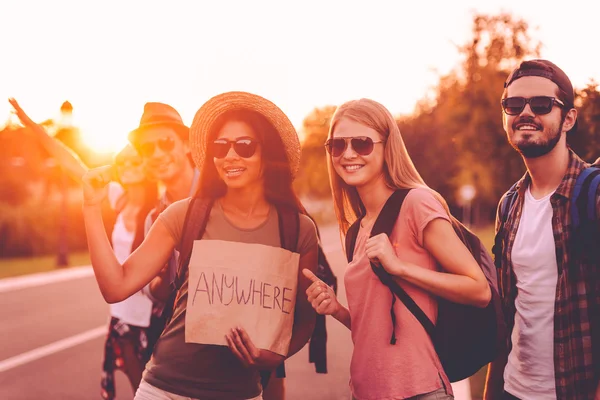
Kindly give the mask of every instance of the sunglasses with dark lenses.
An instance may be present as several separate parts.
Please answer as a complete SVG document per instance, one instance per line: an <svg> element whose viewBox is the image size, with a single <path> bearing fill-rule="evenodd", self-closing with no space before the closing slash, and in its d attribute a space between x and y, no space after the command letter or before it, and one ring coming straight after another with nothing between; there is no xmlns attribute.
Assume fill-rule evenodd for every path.
<svg viewBox="0 0 600 400"><path fill-rule="evenodd" d="M161 138L153 142L148 142L142 143L137 146L137 149L140 155L144 157L149 157L153 155L157 146L159 148L164 152L170 152L174 149L175 143L175 139L168 137L164 138Z"/></svg>
<svg viewBox="0 0 600 400"><path fill-rule="evenodd" d="M366 156L372 153L375 144L385 142L383 141L374 141L369 137L337 137L326 140L325 146L330 155L337 157L341 156L346 150L349 144L354 151L359 155Z"/></svg>
<svg viewBox="0 0 600 400"><path fill-rule="evenodd" d="M518 97L511 97L502 99L502 105L504 112L508 115L520 115L527 104L529 104L532 112L537 115L544 115L550 113L554 105L556 105L562 108L566 105L561 101L553 97L545 96L535 96L530 98Z"/></svg>
<svg viewBox="0 0 600 400"><path fill-rule="evenodd" d="M218 139L212 142L209 151L214 158L221 159L226 157L232 147L237 155L243 158L251 158L255 153L259 142L250 138L242 138L234 140Z"/></svg>

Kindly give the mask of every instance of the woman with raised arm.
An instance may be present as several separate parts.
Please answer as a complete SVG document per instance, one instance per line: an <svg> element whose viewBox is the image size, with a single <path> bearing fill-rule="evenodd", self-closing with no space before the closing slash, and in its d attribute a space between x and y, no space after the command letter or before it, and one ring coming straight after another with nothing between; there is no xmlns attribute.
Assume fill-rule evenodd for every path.
<svg viewBox="0 0 600 400"><path fill-rule="evenodd" d="M92 265L102 294L108 302L118 302L139 290L159 272L174 249L180 251L193 244L191 256L181 256L178 276L182 280L175 297L173 313L156 345L142 382L135 396L135 400L184 398L199 399L262 399L260 371L274 369L305 345L313 330L315 314L303 293L311 283L298 271L305 269L316 272L318 251L315 225L306 215L291 186L299 165L300 147L295 129L285 114L275 105L262 97L242 92L229 92L212 98L197 112L190 130L190 145L193 158L201 173L198 190L194 197L173 203L159 217L138 249L122 263L112 253L104 230L99 205L105 195L103 188L110 178L110 168L104 167L90 171L84 178L84 216ZM209 259L213 260L237 258L238 263L230 267L239 273L234 283L240 284L246 268L244 252L219 253L218 249L239 245L255 254L269 253L283 247L282 229L287 229L282 215L284 210L298 220L294 255L299 255L299 268L289 271L297 285L289 289L297 294L282 305L280 291L268 292L275 297L265 297L266 288L259 303L266 309L288 309L295 302L294 312L285 311L294 318L288 350L283 354L257 347L255 343L263 338L249 335L248 330L259 326L241 326L236 318L223 320L221 315L215 313L212 319L196 317L197 308L189 309L188 286L201 301L207 293L197 280L190 284L191 276L201 270L197 263ZM216 319L227 326L221 343L198 341L195 329L215 323ZM199 201L208 206L204 228L193 243L187 242L186 227L198 225L198 214L188 212ZM266 270L269 259L264 259L259 270L262 276L268 276L271 270ZM227 288L213 293L213 300L230 287L225 277ZM193 257L198 248L205 252L200 257ZM214 288L221 280L209 280ZM241 308L240 297L233 298ZM193 329L186 329L194 321Z"/></svg>

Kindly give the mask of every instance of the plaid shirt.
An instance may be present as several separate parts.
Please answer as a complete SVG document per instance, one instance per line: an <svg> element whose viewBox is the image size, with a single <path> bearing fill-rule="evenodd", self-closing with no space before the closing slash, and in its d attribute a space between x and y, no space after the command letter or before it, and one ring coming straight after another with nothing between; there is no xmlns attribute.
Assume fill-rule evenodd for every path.
<svg viewBox="0 0 600 400"><path fill-rule="evenodd" d="M600 309L600 265L587 265L573 257L568 250L571 220L569 209L572 191L579 173L589 165L584 162L573 152L569 149L569 162L567 172L550 200L553 211L552 225L555 244L558 273L554 318L554 359L556 394L558 400L593 400L595 391L600 381L600 359L592 359L592 344L597 350L600 345L600 332L596 329L592 334L591 323L595 322L599 327ZM505 224L501 262L501 268L498 272L502 298L508 330L508 350L512 348L511 338L516 310L515 301L517 293L516 280L512 266L511 256L522 212L525 192L532 180L527 172L516 185L517 199L508 214ZM596 196L597 215L600 215L600 189ZM496 232L499 228L499 206L496 224Z"/></svg>

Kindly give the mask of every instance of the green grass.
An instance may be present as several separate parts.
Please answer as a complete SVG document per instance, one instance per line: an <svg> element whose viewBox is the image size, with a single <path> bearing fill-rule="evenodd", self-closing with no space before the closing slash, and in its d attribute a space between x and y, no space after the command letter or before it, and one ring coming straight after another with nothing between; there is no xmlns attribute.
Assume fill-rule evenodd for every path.
<svg viewBox="0 0 600 400"><path fill-rule="evenodd" d="M494 228L493 224L488 226L482 228L474 229L473 230L473 231L479 238L486 247L491 254L491 252L494 240Z"/></svg>
<svg viewBox="0 0 600 400"><path fill-rule="evenodd" d="M56 265L57 255L46 255L44 256L12 258L0 258L0 279L4 278L30 274L34 273L45 272L60 269ZM90 259L87 251L71 252L68 257L69 267L73 266L90 265Z"/></svg>

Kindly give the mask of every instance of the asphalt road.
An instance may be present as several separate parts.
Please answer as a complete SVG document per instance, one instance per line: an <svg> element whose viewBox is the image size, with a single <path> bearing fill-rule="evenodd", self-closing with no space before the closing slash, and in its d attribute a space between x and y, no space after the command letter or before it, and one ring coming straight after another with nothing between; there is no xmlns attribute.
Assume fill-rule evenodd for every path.
<svg viewBox="0 0 600 400"><path fill-rule="evenodd" d="M100 295L94 276L87 276L13 290L0 291L0 400L58 399L63 400L100 399L100 378L102 354L109 308ZM287 376L287 399L343 400L351 398L348 388L350 358L352 347L349 331L336 321L328 318L327 324L329 336L328 347L329 374L316 374L313 365L308 363L308 346L286 362ZM340 278L343 274L344 262L336 230L324 230L324 242L335 272ZM133 393L125 376L119 370L116 375L117 385L117 399L122 400L133 399ZM341 288L341 295L344 302L346 297Z"/></svg>
<svg viewBox="0 0 600 400"><path fill-rule="evenodd" d="M3 286L0 279L0 371L0 400L19 400L50 399L65 400L100 399L100 378L102 354L108 319L108 305L103 301L91 271L83 268L79 277L64 279L49 283L44 275L27 287L15 288ZM351 396L348 388L350 359L352 351L352 344L349 331L335 320L327 318L329 374L315 374L314 365L308 363L308 345L286 362L287 378L287 400L350 400ZM337 227L329 227L321 230L324 247L333 269L339 280L339 296L342 303L346 304L343 281L345 258L342 252ZM134 397L128 381L121 371L116 372L117 400L129 400ZM469 399L464 386L454 385L457 399Z"/></svg>

